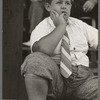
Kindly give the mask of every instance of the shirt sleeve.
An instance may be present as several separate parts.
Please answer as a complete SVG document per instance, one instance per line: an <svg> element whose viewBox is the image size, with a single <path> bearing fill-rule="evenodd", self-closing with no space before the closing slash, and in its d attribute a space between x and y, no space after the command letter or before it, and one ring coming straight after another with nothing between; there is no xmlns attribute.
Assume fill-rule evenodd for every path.
<svg viewBox="0 0 100 100"><path fill-rule="evenodd" d="M98 45L98 30L95 28L91 26L86 23L83 22L83 30L88 42L91 48L92 47L96 49Z"/></svg>
<svg viewBox="0 0 100 100"><path fill-rule="evenodd" d="M33 45L36 41L38 41L43 37L49 34L49 28L47 22L47 20L45 20L43 21L36 26L36 27L32 32L30 37L31 49Z"/></svg>

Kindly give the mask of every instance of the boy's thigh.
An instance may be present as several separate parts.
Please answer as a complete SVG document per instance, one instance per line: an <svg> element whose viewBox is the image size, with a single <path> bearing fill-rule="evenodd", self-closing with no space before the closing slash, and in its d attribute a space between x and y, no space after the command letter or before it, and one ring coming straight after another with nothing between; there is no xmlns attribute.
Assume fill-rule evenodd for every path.
<svg viewBox="0 0 100 100"><path fill-rule="evenodd" d="M91 76L81 85L80 85L74 93L74 94L76 97L81 98L88 99L97 100L98 96L98 77L96 76Z"/></svg>
<svg viewBox="0 0 100 100"><path fill-rule="evenodd" d="M67 96L73 95L79 98L89 99L94 98L98 97L97 96L98 82L98 81L97 77L92 74L89 69L90 68L88 68L84 66L78 66L74 67L73 65L73 73L69 79L67 79L67 84L68 82L67 86L66 95Z"/></svg>
<svg viewBox="0 0 100 100"><path fill-rule="evenodd" d="M47 55L43 53L39 52L34 52L36 53L31 54L28 56L26 58L23 64L22 65L22 72L23 72L25 77L30 76L34 78L34 74L35 75L44 79L48 81L48 87L49 85L48 90L48 94L49 96L53 96L56 97L61 96L63 89L63 80L61 74L60 76L59 66L57 66L57 64Z"/></svg>
<svg viewBox="0 0 100 100"><path fill-rule="evenodd" d="M63 80L66 82L67 89L67 93L69 93L75 91L77 88L78 87L85 82L85 80L89 77L90 73L90 72L89 68L81 65L79 66L73 66L72 68L72 72L73 72L71 76L66 80L67 79Z"/></svg>

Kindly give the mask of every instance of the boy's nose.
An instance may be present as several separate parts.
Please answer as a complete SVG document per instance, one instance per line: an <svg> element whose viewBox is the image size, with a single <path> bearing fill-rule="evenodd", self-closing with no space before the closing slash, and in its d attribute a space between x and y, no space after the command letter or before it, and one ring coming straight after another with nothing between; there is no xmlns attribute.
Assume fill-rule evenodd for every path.
<svg viewBox="0 0 100 100"><path fill-rule="evenodd" d="M68 8L67 7L65 3L63 3L61 7L64 9Z"/></svg>

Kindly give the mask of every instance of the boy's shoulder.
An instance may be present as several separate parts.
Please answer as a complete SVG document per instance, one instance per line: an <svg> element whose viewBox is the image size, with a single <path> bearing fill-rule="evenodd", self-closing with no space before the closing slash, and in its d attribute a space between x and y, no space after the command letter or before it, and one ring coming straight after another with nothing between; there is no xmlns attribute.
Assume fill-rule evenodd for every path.
<svg viewBox="0 0 100 100"><path fill-rule="evenodd" d="M36 28L32 31L36 32L41 31L42 32L43 31L48 32L48 31L53 29L52 25L51 24L52 20L50 23L50 17L48 17L44 19L35 27Z"/></svg>
<svg viewBox="0 0 100 100"><path fill-rule="evenodd" d="M53 23L53 22L50 17L47 17L41 21L37 26L38 27L44 28L45 26L45 28L48 27L46 28L55 27ZM72 23L78 24L80 24L78 25L85 23L81 20L73 17L69 17L69 23L74 24Z"/></svg>
<svg viewBox="0 0 100 100"><path fill-rule="evenodd" d="M36 29L41 29L39 28L46 30L53 29L55 27L53 23L53 22L50 17L47 17L41 21L36 27Z"/></svg>
<svg viewBox="0 0 100 100"><path fill-rule="evenodd" d="M73 22L74 23L82 23L83 21L77 18L73 17L69 17L69 21Z"/></svg>
<svg viewBox="0 0 100 100"><path fill-rule="evenodd" d="M73 23L71 24L76 25L79 27L86 25L84 24L86 23L81 20L77 18L71 17L69 17L69 23Z"/></svg>
<svg viewBox="0 0 100 100"><path fill-rule="evenodd" d="M48 24L49 20L48 22L49 18L50 17L47 17L41 21L38 25L43 25Z"/></svg>

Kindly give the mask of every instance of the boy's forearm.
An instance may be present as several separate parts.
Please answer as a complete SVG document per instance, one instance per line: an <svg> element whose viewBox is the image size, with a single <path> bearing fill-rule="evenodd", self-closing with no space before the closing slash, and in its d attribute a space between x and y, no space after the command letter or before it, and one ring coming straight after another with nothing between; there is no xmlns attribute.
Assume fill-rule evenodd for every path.
<svg viewBox="0 0 100 100"><path fill-rule="evenodd" d="M66 26L64 25L59 25L58 27L54 29L51 33L46 36L42 38L37 42L33 45L32 50L35 51L39 51L45 53L49 55L52 55L56 47L60 41L62 37L66 31Z"/></svg>

